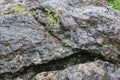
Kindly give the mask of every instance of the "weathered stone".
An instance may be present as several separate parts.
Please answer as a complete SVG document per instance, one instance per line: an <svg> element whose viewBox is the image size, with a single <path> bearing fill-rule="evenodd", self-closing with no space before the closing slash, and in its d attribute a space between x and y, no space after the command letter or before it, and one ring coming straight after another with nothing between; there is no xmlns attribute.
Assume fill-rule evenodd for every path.
<svg viewBox="0 0 120 80"><path fill-rule="evenodd" d="M57 9L53 11L58 14L59 14L60 20L60 24L62 25L54 26L51 30L51 32L61 40L68 40L68 41L73 49L83 50L87 50L89 52L100 54L104 56L108 59L120 63L120 42L119 36L120 38L120 12L115 10L110 7L106 1L107 0L101 0L104 1L100 3L100 1L92 0L62 0L64 1L58 0L54 0L50 1L47 1L40 6L43 8L47 8L51 10L54 5L56 8ZM46 20L43 19L42 13L38 11L38 16L36 15L38 19L38 21L47 25ZM100 4L102 5L95 5L97 4L101 3Z"/></svg>
<svg viewBox="0 0 120 80"><path fill-rule="evenodd" d="M114 65L107 62L97 61L93 62L84 64L74 65L76 66L69 67L61 71L57 71L43 72L36 75L32 80L120 80L120 69L118 68Z"/></svg>
<svg viewBox="0 0 120 80"><path fill-rule="evenodd" d="M20 68L24 66L28 66L32 64L40 64L45 63L53 59L56 59L57 57L61 58L67 56L71 54L71 51L68 49L64 47L58 42L57 43L54 39L50 38L50 34L46 32L43 26L37 23L35 19L32 16L24 14L13 14L15 15L10 15L3 17L1 17L0 22L1 20L0 33L0 73L10 72L14 72L19 70Z"/></svg>
<svg viewBox="0 0 120 80"><path fill-rule="evenodd" d="M120 66L120 12L113 9L107 2L107 0L10 0L2 0L0 1L0 79L3 80L9 80L14 76L9 76L9 74L15 74L15 72L20 71L25 67L28 66L41 64L46 63L52 60L65 57L81 51L86 51L90 53L97 54L104 56L104 59L110 62L114 63L118 66ZM48 17L48 13L44 9L49 9L52 13L53 14L58 14L59 16L59 24L55 25L49 30L45 29L47 25L49 27L50 22L47 17ZM115 69L116 73L112 73L112 77L108 72L106 72L108 76L107 80L119 80L118 75L119 78L119 69ZM16 12L11 9L17 5L24 6L25 10L26 11L20 12ZM64 47L62 44L63 41L67 41L69 45L69 47ZM6 79L1 78L2 74L8 74L8 78L5 77ZM74 77L75 75L72 77L68 76L68 79L73 80L78 80ZM63 71L60 71L59 75L60 74L68 74ZM103 76L99 76L98 78L99 80L103 78ZM36 14L31 14L30 11L34 11L32 12ZM85 75L84 78L86 79L88 76ZM94 71L95 73L94 68L90 69ZM72 75L75 73L72 73L68 75ZM101 75L98 71L97 74ZM111 69L114 69L113 65ZM102 74L105 71L101 71ZM67 78L63 77L63 79L63 80ZM55 22L57 21L54 18ZM104 70L103 68L100 70ZM104 74L104 78L106 77ZM62 80L62 77L61 75L61 80ZM52 9L55 8L55 10ZM102 64L99 65L102 66ZM57 78L53 79L54 80Z"/></svg>

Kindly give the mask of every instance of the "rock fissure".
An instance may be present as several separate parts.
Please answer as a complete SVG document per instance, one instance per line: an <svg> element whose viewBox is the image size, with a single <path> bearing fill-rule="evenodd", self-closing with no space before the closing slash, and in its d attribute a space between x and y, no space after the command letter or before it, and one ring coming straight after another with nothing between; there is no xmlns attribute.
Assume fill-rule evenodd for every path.
<svg viewBox="0 0 120 80"><path fill-rule="evenodd" d="M120 80L120 49L120 12L115 10L108 4L108 0L10 0L12 1L4 0L0 0L0 80ZM13 10L16 12L11 12L13 7L20 6L22 7L16 7L17 10ZM58 25L54 25L54 21L57 23L59 21ZM59 20L57 19L59 15ZM55 27L51 27L51 25L54 26Z"/></svg>
<svg viewBox="0 0 120 80"><path fill-rule="evenodd" d="M67 57L61 59L53 60L47 63L35 65L33 65L26 67L25 66L23 67L18 71L14 73L5 73L0 75L0 80L5 80L4 78L8 79L13 80L17 77L20 77L26 80L31 80L32 76L33 77L38 73L46 71L51 71L62 70L70 66L72 66L78 64L92 62L98 60L107 61L113 64L114 64L116 63L111 60L112 61L110 61L104 58L104 56L97 54L88 52L83 50L84 51L81 51L78 53L73 54Z"/></svg>

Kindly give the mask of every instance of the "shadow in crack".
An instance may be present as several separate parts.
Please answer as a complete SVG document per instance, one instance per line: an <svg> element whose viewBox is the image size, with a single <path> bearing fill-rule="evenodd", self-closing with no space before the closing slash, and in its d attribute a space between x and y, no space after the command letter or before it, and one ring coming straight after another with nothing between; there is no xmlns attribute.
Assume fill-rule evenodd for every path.
<svg viewBox="0 0 120 80"><path fill-rule="evenodd" d="M92 53L85 51L81 51L78 53L72 54L71 56L67 56L67 57L61 59L53 60L47 63L35 65L27 66L29 67L24 67L19 71L15 73L7 73L0 75L0 80L5 80L3 79L7 77L6 76L12 80L14 80L14 78L19 77L17 76L21 77L26 80L30 80L32 77L38 73L46 71L47 71L62 70L69 66L75 65L77 64L91 62L97 60L101 60L106 61L104 57L102 55L94 53Z"/></svg>

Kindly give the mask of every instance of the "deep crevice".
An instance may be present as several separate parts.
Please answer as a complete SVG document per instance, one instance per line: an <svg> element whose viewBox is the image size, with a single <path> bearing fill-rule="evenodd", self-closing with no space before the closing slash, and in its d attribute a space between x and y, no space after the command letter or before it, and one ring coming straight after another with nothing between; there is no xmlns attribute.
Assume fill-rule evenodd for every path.
<svg viewBox="0 0 120 80"><path fill-rule="evenodd" d="M62 70L69 66L75 65L77 64L91 62L96 60L100 60L107 61L104 57L105 56L99 55L101 54L92 53L85 51L81 51L78 53L76 53L69 56L61 59L53 60L47 63L35 65L32 65L27 67L23 67L20 71L13 73L9 73L1 74L0 76L0 80L5 80L6 77L9 76L8 79L10 80L14 80L14 78L19 77L17 76L21 77L26 80L29 80L38 73L46 71L47 71ZM114 64L114 62L109 61L109 62ZM10 78L12 79L9 79Z"/></svg>
<svg viewBox="0 0 120 80"><path fill-rule="evenodd" d="M71 55L61 59L53 60L47 63L35 65L31 65L27 67L23 66L25 67L21 68L22 69L14 73L8 73L0 74L0 80L6 80L6 78L9 80L14 80L14 78L19 77L21 77L25 80L32 80L30 79L38 73L46 71L62 70L69 66L72 66L78 64L90 62L98 60L107 61L111 63L115 64L115 61L113 60L109 60L107 59L103 56L101 54L93 53L83 50L75 50L79 52L77 53L75 53ZM40 22L37 17L33 16L38 23L45 26L45 24ZM48 33L52 35L60 41L60 39L58 38L53 34L49 31L47 31ZM76 22L78 23L77 20Z"/></svg>

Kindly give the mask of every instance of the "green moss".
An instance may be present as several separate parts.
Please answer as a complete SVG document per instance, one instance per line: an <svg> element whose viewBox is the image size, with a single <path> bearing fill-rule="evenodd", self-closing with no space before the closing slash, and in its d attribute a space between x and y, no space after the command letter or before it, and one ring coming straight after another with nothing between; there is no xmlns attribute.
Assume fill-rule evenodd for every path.
<svg viewBox="0 0 120 80"><path fill-rule="evenodd" d="M11 9L15 12L21 12L25 11L25 8L22 6L17 6L19 5L15 6Z"/></svg>
<svg viewBox="0 0 120 80"><path fill-rule="evenodd" d="M113 8L120 11L120 0L109 0L109 2Z"/></svg>

